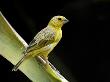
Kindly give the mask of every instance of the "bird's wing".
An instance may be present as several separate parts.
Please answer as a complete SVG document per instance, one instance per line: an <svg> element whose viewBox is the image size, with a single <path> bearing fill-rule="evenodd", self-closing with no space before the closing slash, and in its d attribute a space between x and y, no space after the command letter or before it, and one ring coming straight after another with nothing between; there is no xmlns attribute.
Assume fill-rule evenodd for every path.
<svg viewBox="0 0 110 82"><path fill-rule="evenodd" d="M34 38L30 43L29 46L26 51L29 52L33 50L33 49L37 49L36 50L46 46L53 43L55 39L55 33L54 32L49 30L50 29L46 30L48 29L44 29L40 31Z"/></svg>

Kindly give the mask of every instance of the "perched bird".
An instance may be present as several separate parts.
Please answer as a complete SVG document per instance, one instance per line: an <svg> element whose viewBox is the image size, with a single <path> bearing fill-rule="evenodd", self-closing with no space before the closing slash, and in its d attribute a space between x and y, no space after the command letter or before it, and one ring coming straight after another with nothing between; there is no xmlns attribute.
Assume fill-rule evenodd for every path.
<svg viewBox="0 0 110 82"><path fill-rule="evenodd" d="M68 18L67 20L64 16L54 16L49 22L47 26L48 27L46 27L39 32L38 33L34 38L29 44L29 45L23 53L24 55L22 59L16 64L12 70L13 71L17 71L18 67L20 66L22 62L28 58L37 56L41 56L46 62L48 59L48 55L58 43L61 39L62 37L62 32L61 28L64 24L68 22Z"/></svg>

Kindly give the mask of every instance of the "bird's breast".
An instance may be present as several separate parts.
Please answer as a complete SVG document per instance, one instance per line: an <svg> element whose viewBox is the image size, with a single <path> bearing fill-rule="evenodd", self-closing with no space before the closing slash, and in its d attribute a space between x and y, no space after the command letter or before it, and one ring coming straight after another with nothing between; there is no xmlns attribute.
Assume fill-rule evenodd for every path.
<svg viewBox="0 0 110 82"><path fill-rule="evenodd" d="M61 40L62 36L62 30L60 30L56 32L55 39L56 44L57 43Z"/></svg>

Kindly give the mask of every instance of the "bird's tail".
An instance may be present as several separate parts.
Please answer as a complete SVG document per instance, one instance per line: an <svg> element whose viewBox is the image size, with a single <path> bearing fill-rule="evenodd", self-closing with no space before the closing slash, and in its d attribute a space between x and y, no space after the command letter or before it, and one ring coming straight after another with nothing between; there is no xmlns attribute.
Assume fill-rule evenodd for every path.
<svg viewBox="0 0 110 82"><path fill-rule="evenodd" d="M19 66L20 66L25 59L25 55L13 68L12 71L17 71Z"/></svg>

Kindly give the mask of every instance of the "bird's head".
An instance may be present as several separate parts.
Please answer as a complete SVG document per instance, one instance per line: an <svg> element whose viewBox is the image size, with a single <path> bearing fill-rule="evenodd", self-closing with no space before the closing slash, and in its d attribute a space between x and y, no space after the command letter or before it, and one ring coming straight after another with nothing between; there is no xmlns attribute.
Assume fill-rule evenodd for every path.
<svg viewBox="0 0 110 82"><path fill-rule="evenodd" d="M62 26L70 20L67 19L63 16L54 16L50 21L48 25L52 27L57 28L57 29L62 27Z"/></svg>

